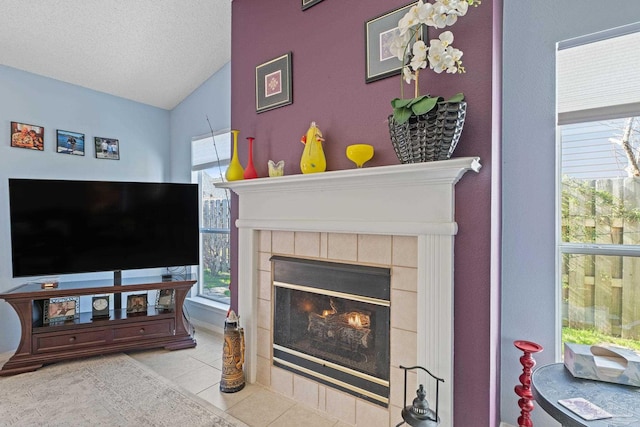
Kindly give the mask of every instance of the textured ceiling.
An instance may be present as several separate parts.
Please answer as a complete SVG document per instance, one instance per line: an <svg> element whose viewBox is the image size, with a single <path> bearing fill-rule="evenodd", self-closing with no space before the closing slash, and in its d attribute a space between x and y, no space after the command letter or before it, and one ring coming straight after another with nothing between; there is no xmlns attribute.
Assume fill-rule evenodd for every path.
<svg viewBox="0 0 640 427"><path fill-rule="evenodd" d="M214 73L230 60L231 22L231 0L0 0L0 64L169 110L173 108Z"/></svg>

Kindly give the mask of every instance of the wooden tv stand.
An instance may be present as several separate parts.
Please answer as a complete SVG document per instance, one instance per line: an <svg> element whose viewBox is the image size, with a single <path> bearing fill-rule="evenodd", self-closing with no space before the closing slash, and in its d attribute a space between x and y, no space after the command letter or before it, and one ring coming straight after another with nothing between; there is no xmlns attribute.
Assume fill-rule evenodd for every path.
<svg viewBox="0 0 640 427"><path fill-rule="evenodd" d="M21 340L15 353L4 365L0 371L0 377L36 370L44 365L64 360L124 351L164 347L170 350L196 347L196 343L183 313L183 303L190 289L196 281L189 277L164 281L159 277L145 277L123 278L121 285L115 285L113 280L96 280L73 282L59 282L58 288L42 289L40 283L27 283L0 295L5 300L12 306L18 315L22 330ZM127 315L126 308L119 308L118 301L113 305L108 318L92 319L92 312L81 312L76 319L56 324L45 324L43 320L43 303L50 298L114 294L114 300L122 301L122 293L143 293L148 290L175 289L175 308L168 312L157 310L150 298L146 314Z"/></svg>

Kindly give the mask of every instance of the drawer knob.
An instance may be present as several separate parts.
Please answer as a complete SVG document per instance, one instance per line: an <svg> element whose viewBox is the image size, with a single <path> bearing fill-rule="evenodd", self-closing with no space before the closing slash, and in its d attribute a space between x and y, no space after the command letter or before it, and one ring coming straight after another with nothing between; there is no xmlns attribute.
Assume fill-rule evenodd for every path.
<svg viewBox="0 0 640 427"><path fill-rule="evenodd" d="M139 332L140 334L144 334L145 333L145 329L143 328L141 328Z"/></svg>
<svg viewBox="0 0 640 427"><path fill-rule="evenodd" d="M69 338L69 342L72 343L76 341L76 337L74 336Z"/></svg>

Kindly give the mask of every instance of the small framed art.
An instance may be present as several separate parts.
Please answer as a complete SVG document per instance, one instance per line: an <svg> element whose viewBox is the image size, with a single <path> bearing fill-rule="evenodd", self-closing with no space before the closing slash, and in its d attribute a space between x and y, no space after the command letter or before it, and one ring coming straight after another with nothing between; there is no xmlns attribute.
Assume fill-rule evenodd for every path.
<svg viewBox="0 0 640 427"><path fill-rule="evenodd" d="M391 54L390 48L392 40L399 30L398 25L399 20L404 16L415 3L412 3L408 5L391 11L370 20L365 23L365 49L366 83L370 83L381 79L400 74L402 66L402 62L398 58ZM423 26L419 29L421 38L424 40L426 36L426 26Z"/></svg>
<svg viewBox="0 0 640 427"><path fill-rule="evenodd" d="M85 155L85 150L84 146L85 140L85 135L81 133L74 132L62 130L57 130L57 152L59 153L83 156Z"/></svg>
<svg viewBox="0 0 640 427"><path fill-rule="evenodd" d="M305 10L321 2L323 0L301 0L302 10Z"/></svg>
<svg viewBox="0 0 640 427"><path fill-rule="evenodd" d="M11 146L14 147L43 151L44 149L44 127L17 122L11 122Z"/></svg>
<svg viewBox="0 0 640 427"><path fill-rule="evenodd" d="M119 143L118 139L107 138L99 137L94 137L95 150L95 154L96 158L102 159L106 159L119 160Z"/></svg>
<svg viewBox="0 0 640 427"><path fill-rule="evenodd" d="M256 67L256 111L259 113L287 105L292 104L292 53L290 52L266 62Z"/></svg>
<svg viewBox="0 0 640 427"><path fill-rule="evenodd" d="M74 319L79 316L79 297L60 297L56 298L51 298L44 301L43 309L44 317L44 324L59 323Z"/></svg>
<svg viewBox="0 0 640 427"><path fill-rule="evenodd" d="M174 306L174 296L175 294L173 289L162 289L157 292L156 301L155 305L157 310L165 311L169 311L173 310Z"/></svg>
<svg viewBox="0 0 640 427"><path fill-rule="evenodd" d="M142 313L146 314L147 310L147 294L145 293L143 294L131 294L127 296L127 306L126 310L127 314L137 314Z"/></svg>

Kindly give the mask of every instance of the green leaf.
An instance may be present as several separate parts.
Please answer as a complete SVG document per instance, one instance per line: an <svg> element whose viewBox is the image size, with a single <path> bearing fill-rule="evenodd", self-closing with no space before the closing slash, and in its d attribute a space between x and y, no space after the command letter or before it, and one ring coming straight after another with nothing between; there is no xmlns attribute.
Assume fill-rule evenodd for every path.
<svg viewBox="0 0 640 427"><path fill-rule="evenodd" d="M408 108L410 108L415 104L421 101L426 98L431 98L427 95L425 95L418 97L409 99L409 103L407 105Z"/></svg>
<svg viewBox="0 0 640 427"><path fill-rule="evenodd" d="M411 109L407 108L397 108L399 109L394 109L394 113L393 115L394 119L398 124L402 124L409 120L410 116L411 118L412 113Z"/></svg>
<svg viewBox="0 0 640 427"><path fill-rule="evenodd" d="M464 95L463 93L459 93L455 95L448 100L446 101L449 102L460 102L464 100Z"/></svg>
<svg viewBox="0 0 640 427"><path fill-rule="evenodd" d="M431 98L425 97L416 101L411 107L412 110L415 115L421 115L426 113L432 110L436 105L439 100L439 97Z"/></svg>
<svg viewBox="0 0 640 427"><path fill-rule="evenodd" d="M396 98L391 101L391 104L394 109L406 107L414 100L412 99L404 99Z"/></svg>
<svg viewBox="0 0 640 427"><path fill-rule="evenodd" d="M445 99L441 97L431 97L428 95L424 95L419 97L406 99L396 98L391 101L394 111L393 116L396 123L401 124L405 123L413 115L422 115L427 113L436 107L437 103ZM458 93L446 101L449 102L460 102L464 100L464 93Z"/></svg>

